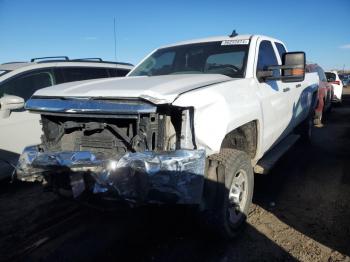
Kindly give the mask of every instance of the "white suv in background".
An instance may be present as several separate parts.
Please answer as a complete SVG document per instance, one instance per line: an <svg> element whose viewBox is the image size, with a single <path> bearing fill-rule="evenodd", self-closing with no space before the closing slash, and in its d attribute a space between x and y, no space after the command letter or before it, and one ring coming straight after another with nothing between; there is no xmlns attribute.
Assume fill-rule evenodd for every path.
<svg viewBox="0 0 350 262"><path fill-rule="evenodd" d="M332 100L332 102L339 103L341 103L342 100L343 84L337 72L335 71L329 71L331 72L326 72L327 80L328 82L332 84L334 92Z"/></svg>
<svg viewBox="0 0 350 262"><path fill-rule="evenodd" d="M34 58L29 62L15 62L0 64L0 179L8 176L11 170L11 165L15 165L20 154L25 146L36 144L40 143L40 137L42 132L40 122L40 116L35 114L31 114L24 110L24 103L31 97L33 93L39 89L62 83L84 80L93 79L124 76L133 68L132 64L124 63L108 62L98 58L91 58L70 60L68 57L45 57L43 58Z"/></svg>

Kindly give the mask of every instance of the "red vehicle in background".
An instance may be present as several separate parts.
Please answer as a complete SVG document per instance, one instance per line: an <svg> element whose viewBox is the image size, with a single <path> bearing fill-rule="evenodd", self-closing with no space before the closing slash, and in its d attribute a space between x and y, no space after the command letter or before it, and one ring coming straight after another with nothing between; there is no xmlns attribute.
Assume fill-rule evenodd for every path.
<svg viewBox="0 0 350 262"><path fill-rule="evenodd" d="M322 121L322 117L323 113L329 111L331 108L332 104L333 90L333 86L327 80L327 78L324 70L317 64L307 64L306 67L306 72L315 72L319 75L319 79L318 103L315 110L314 123L315 127L321 127L323 126Z"/></svg>

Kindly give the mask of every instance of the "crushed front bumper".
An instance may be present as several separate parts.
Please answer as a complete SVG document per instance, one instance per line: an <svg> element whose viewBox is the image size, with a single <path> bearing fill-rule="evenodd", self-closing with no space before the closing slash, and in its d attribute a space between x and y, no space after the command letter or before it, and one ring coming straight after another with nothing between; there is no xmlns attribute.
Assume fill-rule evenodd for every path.
<svg viewBox="0 0 350 262"><path fill-rule="evenodd" d="M87 151L59 152L39 152L38 147L27 147L23 152L19 160L17 170L17 179L24 181L43 180L51 182L61 180L54 184L70 189L74 199L84 194L113 195L119 199L137 203L167 203L190 204L199 204L201 200L204 182L205 162L205 150L180 150L160 152L149 151L133 153L127 153L120 158L112 158L106 159L97 154Z"/></svg>

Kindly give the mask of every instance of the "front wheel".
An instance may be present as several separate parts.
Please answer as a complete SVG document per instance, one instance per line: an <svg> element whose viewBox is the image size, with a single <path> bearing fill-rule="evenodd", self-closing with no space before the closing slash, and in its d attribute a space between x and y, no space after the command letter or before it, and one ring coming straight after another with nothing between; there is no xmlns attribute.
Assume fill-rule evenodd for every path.
<svg viewBox="0 0 350 262"><path fill-rule="evenodd" d="M202 220L209 231L220 238L229 239L235 237L245 223L252 200L254 185L254 175L249 156L244 152L238 150L226 149L221 152L210 156L208 160L207 177L205 184L204 195L203 199L205 208L201 215Z"/></svg>

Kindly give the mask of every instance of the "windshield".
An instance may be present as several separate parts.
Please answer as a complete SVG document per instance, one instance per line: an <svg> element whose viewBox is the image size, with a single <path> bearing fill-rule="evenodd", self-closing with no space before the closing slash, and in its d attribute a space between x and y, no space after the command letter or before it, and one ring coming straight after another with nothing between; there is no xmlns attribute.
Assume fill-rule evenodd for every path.
<svg viewBox="0 0 350 262"><path fill-rule="evenodd" d="M237 44L233 41L222 41L218 42L201 43L178 46L160 49L155 52L138 66L129 76L152 76L178 74L221 74L236 78L243 78L245 74L246 63L249 45L247 44Z"/></svg>

